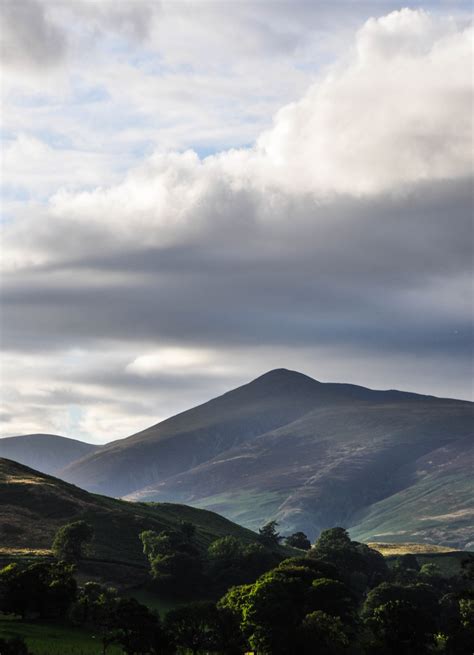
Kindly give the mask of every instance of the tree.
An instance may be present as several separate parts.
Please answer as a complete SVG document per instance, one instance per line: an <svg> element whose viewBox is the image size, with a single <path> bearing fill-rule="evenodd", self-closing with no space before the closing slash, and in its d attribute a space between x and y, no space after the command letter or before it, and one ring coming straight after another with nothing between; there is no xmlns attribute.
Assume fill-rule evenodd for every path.
<svg viewBox="0 0 474 655"><path fill-rule="evenodd" d="M203 602L186 605L171 611L167 614L165 622L165 627L171 639L176 647L189 650L195 655L201 652L206 652L220 649L222 645L220 641L220 631L218 610L213 603Z"/></svg>
<svg viewBox="0 0 474 655"><path fill-rule="evenodd" d="M108 646L115 643L120 645L126 655L153 655L165 652L169 643L162 626L159 616L133 598L126 598L120 597L114 588L105 586L95 582L88 582L79 591L79 595L70 613L70 618L74 624L88 627L95 632L102 645L102 652L106 653Z"/></svg>
<svg viewBox="0 0 474 655"><path fill-rule="evenodd" d="M350 547L352 543L347 530L341 527L336 527L323 530L320 535L315 544L315 550L321 555L331 555L334 550L339 550L345 548Z"/></svg>
<svg viewBox="0 0 474 655"><path fill-rule="evenodd" d="M368 594L362 609L362 616L365 620L365 624L373 632L374 636L371 652L376 653L387 653L387 655L418 655L427 652L434 642L434 635L438 630L439 608L435 591L429 586L424 584L406 585L383 583L372 590Z"/></svg>
<svg viewBox="0 0 474 655"><path fill-rule="evenodd" d="M349 644L349 640L345 632L342 621L337 617L331 616L322 611L315 611L308 614L304 619L298 631L297 640L299 650L297 651L303 655L312 655L316 652L326 655L342 655L347 652Z"/></svg>
<svg viewBox="0 0 474 655"><path fill-rule="evenodd" d="M276 529L278 522L273 520L264 525L259 530L259 534L261 539L264 544L270 546L274 545L278 545L282 538Z"/></svg>
<svg viewBox="0 0 474 655"><path fill-rule="evenodd" d="M92 540L94 533L92 526L86 522L81 520L64 525L56 532L52 547L55 557L59 560L71 563L77 563L83 558L84 554L85 546Z"/></svg>
<svg viewBox="0 0 474 655"><path fill-rule="evenodd" d="M12 563L0 571L0 611L22 615L23 619L26 615L44 617L64 617L76 596L77 586L73 576L73 568L63 563L36 562L27 566L16 563Z"/></svg>
<svg viewBox="0 0 474 655"><path fill-rule="evenodd" d="M439 603L441 610L440 630L444 641L444 652L448 655L472 655L472 645L474 642L474 600L471 598L466 598L459 594L452 592L443 596ZM472 592L467 591L467 595L471 596Z"/></svg>
<svg viewBox="0 0 474 655"><path fill-rule="evenodd" d="M339 617L347 623L354 621L356 610L356 599L350 589L343 583L336 580L323 578L314 580L312 584L311 595L311 605L315 610L319 610L329 615Z"/></svg>
<svg viewBox="0 0 474 655"><path fill-rule="evenodd" d="M159 533L152 531L145 531L140 534L144 552L150 563L151 575L155 582L162 590L176 595L185 596L195 592L201 582L202 572L202 560L199 551L181 531L163 531Z"/></svg>
<svg viewBox="0 0 474 655"><path fill-rule="evenodd" d="M415 583L417 580L420 567L416 556L410 553L406 553L397 557L391 571L391 576L394 581L403 584Z"/></svg>
<svg viewBox="0 0 474 655"><path fill-rule="evenodd" d="M404 585L384 582L370 591L365 600L362 610L362 617L370 616L378 607L391 601L404 600L422 608L430 616L436 617L438 610L438 604L436 596L433 589L426 584Z"/></svg>
<svg viewBox="0 0 474 655"><path fill-rule="evenodd" d="M344 582L356 591L362 596L368 587L370 588L379 584L388 577L388 569L383 556L378 552L365 545L351 540L346 529L337 527L323 531L308 555L313 558L322 559L336 566Z"/></svg>
<svg viewBox="0 0 474 655"><path fill-rule="evenodd" d="M247 544L232 536L226 536L215 541L208 547L208 558L207 575L214 588L219 592L224 593L229 587L255 581L258 577L273 567L278 561L274 554L261 544L255 543Z"/></svg>
<svg viewBox="0 0 474 655"><path fill-rule="evenodd" d="M419 606L407 600L391 600L375 609L367 623L374 633L375 639L373 646L373 653L385 653L389 655L421 655L430 651L434 641L434 636L436 629L436 623Z"/></svg>
<svg viewBox="0 0 474 655"><path fill-rule="evenodd" d="M311 543L310 541L304 532L299 531L294 533L290 535L285 538L285 544L288 546L304 550L309 550L311 547Z"/></svg>
<svg viewBox="0 0 474 655"><path fill-rule="evenodd" d="M150 612L148 608L132 598L120 598L115 608L114 625L115 629L113 637L115 643L119 643L126 655L138 655L161 652L168 646L168 640L162 627L159 616Z"/></svg>
<svg viewBox="0 0 474 655"><path fill-rule="evenodd" d="M302 567L308 569L312 572L312 579L321 578L327 578L335 580L340 580L340 575L336 567L332 564L325 561L306 556L304 557L294 557L283 560L278 566L279 569L286 569L294 567Z"/></svg>
<svg viewBox="0 0 474 655"><path fill-rule="evenodd" d="M101 642L103 655L105 655L108 647L112 644L117 641L117 610L119 605L120 599L115 588L110 587L106 587L96 583L87 583L78 602L83 605L85 624L91 626L97 634ZM79 611L75 611L74 615L79 617Z"/></svg>
<svg viewBox="0 0 474 655"><path fill-rule="evenodd" d="M421 566L418 575L418 579L423 582L439 589L444 589L446 586L446 584L442 574L441 568L437 564L433 563L426 563Z"/></svg>
<svg viewBox="0 0 474 655"><path fill-rule="evenodd" d="M296 632L299 625L308 610L308 604L310 585L305 572L300 575L283 570L276 569L263 575L252 585L246 585L231 589L220 602L219 606L230 610L238 617L242 633L252 648L257 651L274 655L285 655L293 651L296 638Z"/></svg>

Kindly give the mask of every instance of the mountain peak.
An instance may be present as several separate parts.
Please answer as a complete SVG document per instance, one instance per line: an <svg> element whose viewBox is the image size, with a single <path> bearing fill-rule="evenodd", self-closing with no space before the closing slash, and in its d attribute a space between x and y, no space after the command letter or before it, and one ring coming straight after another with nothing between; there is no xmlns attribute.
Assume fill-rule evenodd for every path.
<svg viewBox="0 0 474 655"><path fill-rule="evenodd" d="M294 382L304 382L317 383L317 381L310 377L300 372L284 368L277 368L269 371L256 378L250 383L260 381L271 381Z"/></svg>

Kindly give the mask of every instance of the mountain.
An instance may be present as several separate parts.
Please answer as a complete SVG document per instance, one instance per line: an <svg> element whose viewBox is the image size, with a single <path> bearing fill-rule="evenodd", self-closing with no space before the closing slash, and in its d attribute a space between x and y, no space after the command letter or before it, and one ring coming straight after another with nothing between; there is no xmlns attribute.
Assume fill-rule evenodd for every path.
<svg viewBox="0 0 474 655"><path fill-rule="evenodd" d="M474 550L474 486L473 481L474 461L474 444L472 440L461 440L438 449L415 461L412 468L413 476L413 484L369 507L357 517L351 531L353 539L364 541L403 541L403 534L421 534L426 542L456 547L462 546L466 550Z"/></svg>
<svg viewBox="0 0 474 655"><path fill-rule="evenodd" d="M382 535L382 514L393 507L376 505L411 489L416 496L424 479L437 475L437 484L449 491L449 479L442 472L457 452L456 490L452 495L452 507L463 507L472 492L469 452L472 447L473 403L395 391L376 391L353 385L322 383L296 372L278 369L205 404L171 418L127 439L113 443L67 467L60 474L67 479L89 489L127 497L132 500L177 501L214 510L252 529L271 519L278 519L282 531L304 530L313 538L324 528L335 525L354 526L356 532L374 539L373 530ZM390 541L420 541L432 539L439 523L445 538L449 531L450 546L464 547L466 542L465 514L460 514L446 527L446 518L412 520L407 529L391 530ZM423 469L423 463L435 456L441 458L440 470L436 473ZM401 524L405 524L402 505L397 516Z"/></svg>
<svg viewBox="0 0 474 655"><path fill-rule="evenodd" d="M0 457L9 458L45 473L54 473L72 462L97 450L98 446L80 441L56 435L46 434L30 434L0 439Z"/></svg>
<svg viewBox="0 0 474 655"><path fill-rule="evenodd" d="M196 537L198 545L205 547L220 536L233 535L246 542L257 541L257 535L212 512L180 505L166 504L147 505L133 503L92 494L56 478L46 475L8 459L0 459L0 557L11 551L31 551L49 549L56 531L61 526L73 520L85 520L93 525L95 534L90 555L91 559L122 564L147 566L138 536L141 531L150 529L156 531L177 528L180 521L185 520L194 523L197 529Z"/></svg>
<svg viewBox="0 0 474 655"><path fill-rule="evenodd" d="M125 495L152 483L194 467L237 445L253 439L266 432L286 424L305 414L318 404L335 402L329 389L307 376L278 370L269 373L248 384L192 409L164 421L128 438L113 442L61 471L61 477L89 490L116 496Z"/></svg>

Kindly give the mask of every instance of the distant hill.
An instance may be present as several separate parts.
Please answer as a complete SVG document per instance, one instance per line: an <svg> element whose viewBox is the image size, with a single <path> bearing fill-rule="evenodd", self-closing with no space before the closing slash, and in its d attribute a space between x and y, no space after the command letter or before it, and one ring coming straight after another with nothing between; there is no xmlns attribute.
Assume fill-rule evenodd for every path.
<svg viewBox="0 0 474 655"><path fill-rule="evenodd" d="M8 458L36 469L45 473L54 473L76 460L97 450L100 446L57 435L45 434L30 434L0 439L0 457Z"/></svg>
<svg viewBox="0 0 474 655"><path fill-rule="evenodd" d="M17 552L23 549L27 552L49 549L57 528L73 520L85 520L93 525L95 534L90 557L108 562L147 566L138 536L141 531L148 529L159 531L176 528L181 520L191 521L197 528L197 543L204 548L220 536L233 535L246 542L257 541L257 535L212 512L179 505L165 503L151 506L133 503L91 494L59 479L46 475L7 459L0 459L0 559L11 551Z"/></svg>
<svg viewBox="0 0 474 655"><path fill-rule="evenodd" d="M173 417L126 439L112 443L61 470L62 477L88 489L136 500L177 501L214 510L254 530L272 517L278 520L282 531L305 530L313 539L323 528L336 525L353 526L353 535L369 540L432 541L463 549L472 538L468 535L472 522L464 510L472 498L471 465L473 414L473 403L396 391L376 391L355 385L322 383L296 372L278 368L216 399ZM410 505L400 502L395 509L398 493L423 497L423 482L440 491L432 497L434 503L444 494L448 517L426 506L427 513L417 514ZM436 472L429 467L432 456L440 463ZM455 472L451 480L444 474L451 466Z"/></svg>

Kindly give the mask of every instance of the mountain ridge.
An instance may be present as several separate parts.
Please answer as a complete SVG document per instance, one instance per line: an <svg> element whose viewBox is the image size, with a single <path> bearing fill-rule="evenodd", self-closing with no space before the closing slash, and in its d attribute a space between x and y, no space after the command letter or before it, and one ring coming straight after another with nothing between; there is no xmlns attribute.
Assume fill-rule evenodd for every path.
<svg viewBox="0 0 474 655"><path fill-rule="evenodd" d="M456 504L465 509L472 495L468 464L471 460L473 415L474 405L468 401L430 396L395 390L375 390L351 384L320 382L306 375L286 369L274 369L243 385L128 437L111 442L68 464L56 473L64 479L90 491L140 501L178 502L215 511L254 530L270 519L278 520L284 532L302 530L314 539L322 529L338 524L352 529L369 541L388 531L391 541L401 540L432 540L436 534L449 546L464 547L468 541L469 517L456 514ZM438 520L415 515L416 499L424 494L455 519ZM452 471L452 486L458 497L444 502L440 490L446 482L442 466ZM430 461L430 457L442 459L435 472L421 463ZM409 533L396 526L397 521L411 526ZM442 516L426 506L426 516ZM404 507L411 503L410 516L403 517Z"/></svg>
<svg viewBox="0 0 474 655"><path fill-rule="evenodd" d="M51 474L57 472L65 466L99 449L98 445L59 435L42 433L31 434L0 438L0 457L8 458L47 474Z"/></svg>
<svg viewBox="0 0 474 655"><path fill-rule="evenodd" d="M132 500L177 501L214 510L253 529L270 519L277 519L285 530L304 530L313 538L324 528L337 524L350 526L371 507L415 484L415 475L409 464L459 440L468 448L472 431L473 404L468 401L430 396L395 390L381 391L344 383L324 383L289 369L274 369L250 382L196 407L165 420L124 440L116 441L66 467L61 473L66 479L92 490L123 496ZM463 526L453 537L463 547L466 535Z"/></svg>

